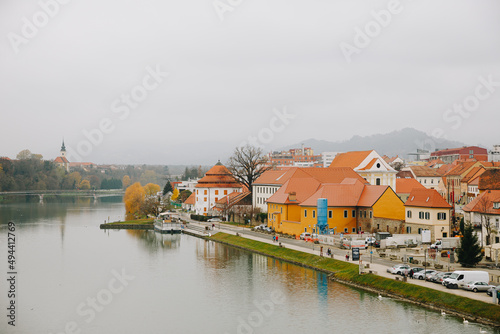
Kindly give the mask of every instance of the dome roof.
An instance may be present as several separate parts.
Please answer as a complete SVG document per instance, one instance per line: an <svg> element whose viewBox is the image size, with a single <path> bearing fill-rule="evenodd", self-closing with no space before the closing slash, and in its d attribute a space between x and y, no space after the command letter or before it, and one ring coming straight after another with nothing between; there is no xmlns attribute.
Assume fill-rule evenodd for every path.
<svg viewBox="0 0 500 334"><path fill-rule="evenodd" d="M235 180L230 171L219 161L216 165L211 168L205 175L205 176L198 181L196 188L242 188L242 186L239 182Z"/></svg>

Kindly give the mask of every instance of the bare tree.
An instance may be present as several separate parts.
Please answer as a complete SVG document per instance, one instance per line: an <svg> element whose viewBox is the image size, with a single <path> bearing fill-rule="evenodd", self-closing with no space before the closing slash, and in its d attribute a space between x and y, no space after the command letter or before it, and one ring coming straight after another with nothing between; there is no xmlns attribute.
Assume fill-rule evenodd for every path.
<svg viewBox="0 0 500 334"><path fill-rule="evenodd" d="M268 161L261 148L257 148L249 145L242 147L237 147L228 162L227 167L237 181L246 186L251 193L252 191L252 185L256 179L266 171L272 168L268 163Z"/></svg>
<svg viewBox="0 0 500 334"><path fill-rule="evenodd" d="M491 244L491 239L492 229L491 218L488 213L489 209L493 205L491 201L488 200L486 196L483 195L478 201L475 207L477 208L479 215L480 213L481 223L481 231L483 231L483 226L486 233L486 244L487 246ZM482 245L482 241L481 239L481 243Z"/></svg>

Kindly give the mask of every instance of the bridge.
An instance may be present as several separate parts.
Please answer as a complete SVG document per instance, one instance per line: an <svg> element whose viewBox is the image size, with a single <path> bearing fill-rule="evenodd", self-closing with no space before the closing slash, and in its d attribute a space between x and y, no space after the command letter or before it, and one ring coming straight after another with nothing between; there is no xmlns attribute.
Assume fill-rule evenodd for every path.
<svg viewBox="0 0 500 334"><path fill-rule="evenodd" d="M41 202L43 202L44 195L72 195L77 196L92 197L96 200L97 198L114 196L123 195L126 191L119 189L112 189L110 190L34 190L12 191L8 191L0 192L0 196L19 195L30 196L39 196Z"/></svg>

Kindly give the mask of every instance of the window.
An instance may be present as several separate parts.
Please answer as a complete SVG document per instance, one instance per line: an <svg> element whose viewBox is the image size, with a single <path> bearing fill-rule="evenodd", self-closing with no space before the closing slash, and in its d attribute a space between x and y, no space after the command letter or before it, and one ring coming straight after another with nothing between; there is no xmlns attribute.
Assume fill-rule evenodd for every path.
<svg viewBox="0 0 500 334"><path fill-rule="evenodd" d="M366 218L367 217L366 212L366 210L364 210L364 218Z"/></svg>
<svg viewBox="0 0 500 334"><path fill-rule="evenodd" d="M494 202L493 204L493 208L496 209L500 209L500 202Z"/></svg>
<svg viewBox="0 0 500 334"><path fill-rule="evenodd" d="M382 179L378 178L376 180L376 185L380 185L381 184L381 180Z"/></svg>
<svg viewBox="0 0 500 334"><path fill-rule="evenodd" d="M220 199L217 197L216 196L215 201L218 201Z"/></svg>
<svg viewBox="0 0 500 334"><path fill-rule="evenodd" d="M347 218L348 216L348 211L346 210L344 210L344 218Z"/></svg>
<svg viewBox="0 0 500 334"><path fill-rule="evenodd" d="M332 210L329 210L328 213L328 218L332 218L333 216L333 214Z"/></svg>
<svg viewBox="0 0 500 334"><path fill-rule="evenodd" d="M496 221L496 225L495 223L496 227L497 231L500 227L500 219L497 218Z"/></svg>
<svg viewBox="0 0 500 334"><path fill-rule="evenodd" d="M218 195L219 191L217 190L215 190L215 195Z"/></svg>
<svg viewBox="0 0 500 334"><path fill-rule="evenodd" d="M447 237L447 233L445 232L442 233L444 239L445 238Z"/></svg>
<svg viewBox="0 0 500 334"><path fill-rule="evenodd" d="M422 232L422 228L418 228L418 234L421 234Z"/></svg>
<svg viewBox="0 0 500 334"><path fill-rule="evenodd" d="M406 232L407 234L411 234L411 227L409 226L406 227Z"/></svg>
<svg viewBox="0 0 500 334"><path fill-rule="evenodd" d="M308 209L304 210L304 216L306 219L307 215L307 210Z"/></svg>
<svg viewBox="0 0 500 334"><path fill-rule="evenodd" d="M205 197L204 200L204 202L207 202L207 197Z"/></svg>
<svg viewBox="0 0 500 334"><path fill-rule="evenodd" d="M352 233L356 233L356 229L354 226L352 229Z"/></svg>
<svg viewBox="0 0 500 334"><path fill-rule="evenodd" d="M424 212L420 211L419 214L419 219L424 219Z"/></svg>
<svg viewBox="0 0 500 334"><path fill-rule="evenodd" d="M227 195L227 190L224 190L224 195Z"/></svg>
<svg viewBox="0 0 500 334"><path fill-rule="evenodd" d="M373 218L373 213L371 210L370 213L369 217L372 218Z"/></svg>
<svg viewBox="0 0 500 334"><path fill-rule="evenodd" d="M407 212L407 218L411 218L412 217L412 213L409 209Z"/></svg>
<svg viewBox="0 0 500 334"><path fill-rule="evenodd" d="M438 218L438 220L446 220L446 213L442 212L441 212L437 214Z"/></svg>
<svg viewBox="0 0 500 334"><path fill-rule="evenodd" d="M426 183L427 179L424 179L424 182L426 185L427 181Z"/></svg>
<svg viewBox="0 0 500 334"><path fill-rule="evenodd" d="M314 210L312 210L312 218L315 218L316 216L316 211Z"/></svg>
<svg viewBox="0 0 500 334"><path fill-rule="evenodd" d="M380 227L380 224L377 224L377 231Z"/></svg>
<svg viewBox="0 0 500 334"><path fill-rule="evenodd" d="M431 213L427 212L425 214L425 219L428 220L430 219L430 214Z"/></svg>
<svg viewBox="0 0 500 334"><path fill-rule="evenodd" d="M282 210L283 208L281 206L280 211L281 215L282 214Z"/></svg>
<svg viewBox="0 0 500 334"><path fill-rule="evenodd" d="M344 228L344 233L348 233L348 228Z"/></svg>
<svg viewBox="0 0 500 334"><path fill-rule="evenodd" d="M305 226L304 231L305 232L307 232L307 228Z"/></svg>
<svg viewBox="0 0 500 334"><path fill-rule="evenodd" d="M204 190L204 195L207 195L207 190Z"/></svg>
<svg viewBox="0 0 500 334"><path fill-rule="evenodd" d="M352 210L352 216L353 218L356 217L356 211L354 210Z"/></svg>

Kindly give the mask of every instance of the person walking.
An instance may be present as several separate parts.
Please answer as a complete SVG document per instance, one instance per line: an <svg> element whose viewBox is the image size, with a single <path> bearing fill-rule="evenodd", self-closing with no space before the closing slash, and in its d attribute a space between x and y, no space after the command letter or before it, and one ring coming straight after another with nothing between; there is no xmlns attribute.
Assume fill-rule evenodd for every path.
<svg viewBox="0 0 500 334"><path fill-rule="evenodd" d="M349 254L347 251L345 258L346 256L346 261L349 261Z"/></svg>
<svg viewBox="0 0 500 334"><path fill-rule="evenodd" d="M320 255L322 258L323 254L323 246L321 246L320 249Z"/></svg>
<svg viewBox="0 0 500 334"><path fill-rule="evenodd" d="M278 235L276 235L276 242L278 242Z"/></svg>
<svg viewBox="0 0 500 334"><path fill-rule="evenodd" d="M276 240L276 236L273 236L273 244Z"/></svg>

